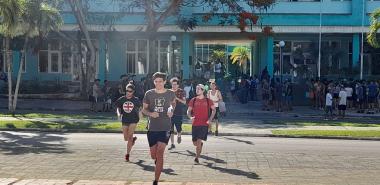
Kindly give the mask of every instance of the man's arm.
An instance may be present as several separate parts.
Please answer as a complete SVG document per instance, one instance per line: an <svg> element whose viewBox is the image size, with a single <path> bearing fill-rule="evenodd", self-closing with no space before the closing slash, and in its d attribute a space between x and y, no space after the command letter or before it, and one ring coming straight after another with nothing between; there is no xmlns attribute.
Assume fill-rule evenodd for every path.
<svg viewBox="0 0 380 185"><path fill-rule="evenodd" d="M188 118L192 120L194 118L192 114L192 110L193 108L189 106L187 110L187 114Z"/></svg>
<svg viewBox="0 0 380 185"><path fill-rule="evenodd" d="M151 112L148 110L149 104L143 103L143 106L142 113L147 116L150 117L156 118L160 116L159 115L157 112Z"/></svg>

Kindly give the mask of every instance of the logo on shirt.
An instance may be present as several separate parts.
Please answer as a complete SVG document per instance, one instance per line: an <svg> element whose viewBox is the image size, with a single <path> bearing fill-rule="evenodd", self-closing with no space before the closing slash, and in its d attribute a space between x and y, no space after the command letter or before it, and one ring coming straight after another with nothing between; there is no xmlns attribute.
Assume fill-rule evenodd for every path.
<svg viewBox="0 0 380 185"><path fill-rule="evenodd" d="M123 106L123 110L127 113L131 113L134 107L134 104L132 102L128 101L124 103Z"/></svg>
<svg viewBox="0 0 380 185"><path fill-rule="evenodd" d="M163 98L157 98L159 99L155 99L155 106L154 111L157 112L164 112L165 99Z"/></svg>

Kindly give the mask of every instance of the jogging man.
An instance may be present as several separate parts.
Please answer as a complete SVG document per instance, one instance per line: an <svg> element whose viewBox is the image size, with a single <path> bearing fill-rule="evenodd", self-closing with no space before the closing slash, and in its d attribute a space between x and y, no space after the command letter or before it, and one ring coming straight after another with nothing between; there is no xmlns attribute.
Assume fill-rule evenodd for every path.
<svg viewBox="0 0 380 185"><path fill-rule="evenodd" d="M153 185L157 185L162 171L163 167L164 152L167 145L170 137L171 123L171 119L176 104L175 97L175 92L168 90L164 87L167 78L166 73L156 72L153 77L155 88L150 90L146 92L143 101L143 114L147 115L149 119L148 131L147 136L149 144L151 157L155 162L155 180L153 181Z"/></svg>
<svg viewBox="0 0 380 185"><path fill-rule="evenodd" d="M195 147L196 145L196 156L194 162L199 164L199 159L202 149L203 145L202 141L206 141L208 132L209 125L213 119L215 115L216 111L213 101L209 99L204 96L205 88L201 83L196 86L196 96L189 102L188 106L187 115L192 121L192 140ZM211 117L210 114L210 109L211 111Z"/></svg>
<svg viewBox="0 0 380 185"><path fill-rule="evenodd" d="M141 102L138 98L134 96L135 90L135 86L129 83L126 87L126 95L119 98L115 103L115 104L117 108L117 114L118 118L122 121L123 132L125 143L126 141L127 149L125 157L125 160L129 162L130 153L132 148L136 141L137 137L133 137L134 132L137 124L142 116L141 109Z"/></svg>
<svg viewBox="0 0 380 185"><path fill-rule="evenodd" d="M171 90L175 93L176 97L176 106L173 113L173 117L171 119L172 124L171 141L171 147L168 149L172 149L175 148L174 141L174 127L175 127L177 134L177 143L180 144L181 142L182 123L183 121L183 106L186 105L185 93L184 92L180 87L179 89L179 82L178 78L173 78L170 80L172 88Z"/></svg>

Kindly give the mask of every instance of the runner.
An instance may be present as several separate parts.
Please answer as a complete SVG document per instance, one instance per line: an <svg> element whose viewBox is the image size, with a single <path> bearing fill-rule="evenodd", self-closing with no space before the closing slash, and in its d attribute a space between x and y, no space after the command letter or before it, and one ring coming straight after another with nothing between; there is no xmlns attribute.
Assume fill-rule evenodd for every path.
<svg viewBox="0 0 380 185"><path fill-rule="evenodd" d="M153 181L153 185L157 185L162 171L163 167L164 152L167 145L170 137L171 123L171 119L176 104L175 97L175 93L171 91L166 89L164 86L166 82L166 73L156 72L153 77L155 88L147 91L144 97L143 104L143 113L149 117L149 123L147 136L150 148L151 157L155 162L155 180Z"/></svg>
<svg viewBox="0 0 380 185"><path fill-rule="evenodd" d="M220 91L218 90L215 82L211 82L211 90L209 90L207 94L207 98L208 98L213 101L214 106L216 107L216 112L213 121L215 121L215 136L218 136L218 129L219 123L218 123L219 109L218 103L223 101L223 99ZM210 123L209 126L209 133L213 134L212 133L212 123Z"/></svg>
<svg viewBox="0 0 380 185"><path fill-rule="evenodd" d="M137 137L133 137L134 132L137 124L142 116L141 107L141 102L138 98L134 96L135 90L135 86L129 83L126 87L126 95L119 98L115 103L115 104L117 108L117 115L119 119L122 123L122 127L123 131L124 139L126 143L126 149L125 160L129 162L130 153L132 148L136 141Z"/></svg>
<svg viewBox="0 0 380 185"><path fill-rule="evenodd" d="M196 156L194 162L199 164L199 159L203 146L203 142L201 141L206 141L208 132L209 124L213 119L216 112L214 104L212 101L204 96L205 86L199 83L196 88L196 92L197 96L190 101L188 105L187 115L192 121L192 140L195 147L196 145ZM211 116L208 115L211 108Z"/></svg>
<svg viewBox="0 0 380 185"><path fill-rule="evenodd" d="M181 137L183 116L183 105L187 105L186 104L185 94L183 90L179 88L179 81L177 78L173 78L170 80L172 88L171 90L175 93L176 97L176 106L174 110L173 116L171 119L172 124L171 137L171 147L168 149L170 150L174 148L175 148L174 141L174 127L175 127L177 134L177 143L180 144L181 142Z"/></svg>

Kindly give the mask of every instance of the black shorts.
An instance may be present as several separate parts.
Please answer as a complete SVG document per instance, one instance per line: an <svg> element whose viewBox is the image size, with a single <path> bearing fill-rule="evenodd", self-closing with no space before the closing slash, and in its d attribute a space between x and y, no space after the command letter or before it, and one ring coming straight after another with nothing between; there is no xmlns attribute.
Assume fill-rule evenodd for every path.
<svg viewBox="0 0 380 185"><path fill-rule="evenodd" d="M173 117L171 119L172 124L172 128L171 131L174 132L174 127L175 127L177 132L182 132L182 130L183 116L181 115L173 115Z"/></svg>
<svg viewBox="0 0 380 185"><path fill-rule="evenodd" d="M346 105L339 105L338 108L338 110L346 110Z"/></svg>
<svg viewBox="0 0 380 185"><path fill-rule="evenodd" d="M169 131L148 131L147 134L148 141L149 145L149 147L153 147L155 145L159 142L161 142L167 144L168 144L170 138L171 132Z"/></svg>
<svg viewBox="0 0 380 185"><path fill-rule="evenodd" d="M333 98L335 99L339 99L339 94L333 94Z"/></svg>
<svg viewBox="0 0 380 185"><path fill-rule="evenodd" d="M192 140L193 142L198 140L199 139L204 140L202 141L207 141L208 130L208 126L192 126Z"/></svg>
<svg viewBox="0 0 380 185"><path fill-rule="evenodd" d="M376 97L368 97L368 103L376 103Z"/></svg>
<svg viewBox="0 0 380 185"><path fill-rule="evenodd" d="M352 101L353 99L352 95L351 97L347 97L348 102L349 101Z"/></svg>
<svg viewBox="0 0 380 185"><path fill-rule="evenodd" d="M132 124L136 124L136 126L139 121L136 122L122 122L122 126L130 126Z"/></svg>

